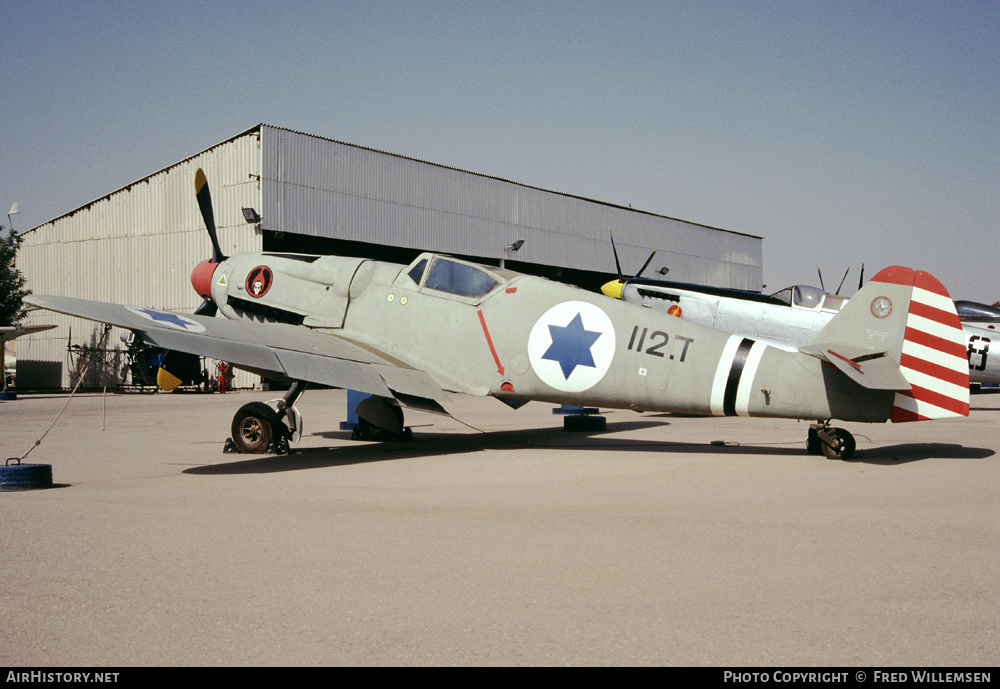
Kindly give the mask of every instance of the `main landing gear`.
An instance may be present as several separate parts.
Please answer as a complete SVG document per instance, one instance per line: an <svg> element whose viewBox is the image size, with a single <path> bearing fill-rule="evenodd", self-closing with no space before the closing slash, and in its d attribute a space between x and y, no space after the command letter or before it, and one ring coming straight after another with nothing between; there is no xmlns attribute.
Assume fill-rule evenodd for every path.
<svg viewBox="0 0 1000 689"><path fill-rule="evenodd" d="M253 402L243 405L234 416L231 427L232 437L227 440L224 451L252 454L264 454L270 452L277 454L286 454L289 450L289 444L299 441L302 431L301 416L294 405L305 390L309 383L295 382L283 398L266 402Z"/></svg>
<svg viewBox="0 0 1000 689"><path fill-rule="evenodd" d="M834 428L829 425L829 420L810 425L807 442L807 453L815 455L822 454L830 459L849 460L853 455L856 448L856 443L853 435L843 428Z"/></svg>

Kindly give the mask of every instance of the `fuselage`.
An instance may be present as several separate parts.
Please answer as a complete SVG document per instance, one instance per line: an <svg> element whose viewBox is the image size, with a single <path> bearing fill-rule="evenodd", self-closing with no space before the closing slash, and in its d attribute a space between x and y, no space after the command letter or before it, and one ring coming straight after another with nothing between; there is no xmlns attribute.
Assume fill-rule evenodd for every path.
<svg viewBox="0 0 1000 689"><path fill-rule="evenodd" d="M755 415L792 418L885 421L891 412L892 392L859 390L856 384L814 357L790 351L555 282L433 254L423 254L408 266L347 257L244 254L224 260L212 274L211 297L227 318L288 322L330 333L397 358L402 365L427 372L447 391L613 408L723 415Z"/></svg>

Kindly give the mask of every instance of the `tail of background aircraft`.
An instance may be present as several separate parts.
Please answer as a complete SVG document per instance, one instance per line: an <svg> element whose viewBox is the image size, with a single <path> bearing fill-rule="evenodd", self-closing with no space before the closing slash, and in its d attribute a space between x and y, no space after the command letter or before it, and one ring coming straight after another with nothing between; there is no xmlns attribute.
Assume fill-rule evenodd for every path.
<svg viewBox="0 0 1000 689"><path fill-rule="evenodd" d="M967 416L969 412L969 377L964 334L952 299L941 283L928 273L898 266L883 269L865 285L802 351L827 361L860 385L872 390L896 390L891 418L892 422L901 422Z"/></svg>

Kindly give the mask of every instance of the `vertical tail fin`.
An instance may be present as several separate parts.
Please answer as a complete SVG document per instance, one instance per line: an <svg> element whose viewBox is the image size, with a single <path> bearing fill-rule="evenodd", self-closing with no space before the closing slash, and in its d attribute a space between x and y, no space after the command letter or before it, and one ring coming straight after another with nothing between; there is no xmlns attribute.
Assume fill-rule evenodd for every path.
<svg viewBox="0 0 1000 689"><path fill-rule="evenodd" d="M883 269L865 285L802 351L825 360L862 386L875 390L895 390L890 418L894 422L912 421L967 416L969 412L969 377L964 334L953 301L941 283L928 273L897 266Z"/></svg>

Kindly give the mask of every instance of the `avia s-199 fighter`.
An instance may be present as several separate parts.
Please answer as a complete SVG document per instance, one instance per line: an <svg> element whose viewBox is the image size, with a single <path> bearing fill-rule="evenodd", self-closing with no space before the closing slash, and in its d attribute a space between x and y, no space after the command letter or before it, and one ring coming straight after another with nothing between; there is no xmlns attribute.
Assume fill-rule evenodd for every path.
<svg viewBox="0 0 1000 689"><path fill-rule="evenodd" d="M213 245L213 258L195 267L191 283L206 300L193 316L47 295L28 298L34 305L131 330L142 340L179 356L200 355L223 359L249 371L295 382L283 401L245 404L232 420L233 440L240 451L259 453L274 439L292 436L302 428L293 404L310 381L372 394L356 410L373 435L403 433L402 407L444 413L452 393L494 397L516 408L530 399L562 404L639 410L820 420L809 429L808 450L846 459L855 451L852 435L829 424L832 419L869 422L911 421L968 415L968 376L961 328L947 292L930 274L899 267L884 269L830 320L808 348L794 352L631 305L564 284L431 253L420 254L409 266L351 257L260 253L223 256L216 239L206 179L199 169L195 186ZM164 378L171 366L164 358Z"/></svg>

